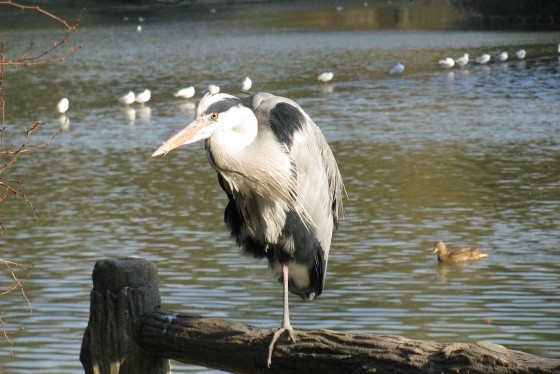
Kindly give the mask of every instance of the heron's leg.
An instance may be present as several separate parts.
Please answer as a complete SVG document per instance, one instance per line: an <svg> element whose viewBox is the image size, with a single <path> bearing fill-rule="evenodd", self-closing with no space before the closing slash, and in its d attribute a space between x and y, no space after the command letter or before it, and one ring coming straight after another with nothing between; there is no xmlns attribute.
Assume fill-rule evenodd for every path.
<svg viewBox="0 0 560 374"><path fill-rule="evenodd" d="M281 335L283 333L287 331L292 342L296 341L293 328L291 327L289 315L289 311L288 298L289 294L288 289L288 264L282 264L283 280L283 317L282 324L280 328L274 332L271 343L269 344L268 355L268 359L267 363L270 368L272 360L272 355L274 348L275 343Z"/></svg>

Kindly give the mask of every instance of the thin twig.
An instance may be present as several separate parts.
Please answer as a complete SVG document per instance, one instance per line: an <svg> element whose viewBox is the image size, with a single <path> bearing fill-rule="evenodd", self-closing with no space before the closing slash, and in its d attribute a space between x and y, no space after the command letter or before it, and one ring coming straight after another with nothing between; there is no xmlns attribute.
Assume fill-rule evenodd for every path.
<svg viewBox="0 0 560 374"><path fill-rule="evenodd" d="M24 5L9 0L7 1L0 1L0 5L11 6L20 9L22 13L26 10L42 14L52 19L64 27L66 31L62 39L56 42L49 48L35 55L27 56L31 49L32 45L30 45L23 55L16 59L6 60L3 52L0 57L0 66L4 65L9 66L28 66L54 63L63 61L81 47L72 48L67 51L61 56L54 57L47 59L43 59L43 58L59 48L66 43L70 35L75 31L83 16L83 9L80 13L75 22L71 24L59 17L45 10L38 6Z"/></svg>
<svg viewBox="0 0 560 374"><path fill-rule="evenodd" d="M48 141L30 145L32 135L40 129L45 123L38 121L25 131L22 142L16 147L12 145L8 147L4 146L6 131L6 103L2 95L2 88L4 81L4 69L13 67L48 64L65 60L69 56L75 52L81 46L62 50L62 46L66 45L70 35L76 31L77 26L80 22L83 15L83 10L76 21L72 24L38 6L24 5L9 0L0 2L0 7L7 6L19 9L22 13L26 11L37 13L51 19L63 27L65 31L64 35L54 43L38 53L32 54L32 49L36 46L32 43L17 59L6 60L4 40L0 34L0 117L1 121L0 132L0 206L9 198L13 197L23 200L29 208L34 222L36 225L36 218L33 206L24 191L24 181L33 166L28 166L27 172L15 182L1 177L3 173L16 166L21 155L31 153L33 157L32 162L40 149L49 145L62 132L62 128L53 133ZM25 291L24 285L21 280L30 276L33 265L30 266L0 258L0 273L4 273L10 277L10 284L0 288L0 297L4 297L11 293L19 291L27 303L30 313L32 313L32 307ZM11 354L13 355L13 344L11 336L22 329L16 330L10 329L0 314L0 325L1 335L9 345ZM0 216L0 237L5 233L5 225Z"/></svg>

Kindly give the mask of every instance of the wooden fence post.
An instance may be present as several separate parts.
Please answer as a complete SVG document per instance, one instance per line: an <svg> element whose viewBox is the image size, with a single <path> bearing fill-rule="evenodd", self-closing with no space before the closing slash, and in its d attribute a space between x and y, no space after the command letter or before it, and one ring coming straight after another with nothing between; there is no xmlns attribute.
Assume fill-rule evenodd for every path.
<svg viewBox="0 0 560 374"><path fill-rule="evenodd" d="M123 259L106 259L98 261L95 265L93 272L93 289L91 293L90 318L83 338L80 358L86 374L163 374L169 372L169 359L147 354L136 342L142 317L145 313L154 311L161 306L161 298L159 292L157 269L151 262L140 258L125 258Z"/></svg>

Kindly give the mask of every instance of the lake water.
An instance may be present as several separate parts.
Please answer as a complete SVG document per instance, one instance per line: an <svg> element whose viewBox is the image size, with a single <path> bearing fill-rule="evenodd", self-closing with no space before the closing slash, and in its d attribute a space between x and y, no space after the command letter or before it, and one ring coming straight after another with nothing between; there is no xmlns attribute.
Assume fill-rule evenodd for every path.
<svg viewBox="0 0 560 374"><path fill-rule="evenodd" d="M61 125L54 106L64 95L70 99L69 127L34 158L26 156L5 178L16 179L26 174L25 187L38 221L35 227L25 202L12 199L1 205L1 220L7 230L0 239L1 257L35 265L30 277L22 280L33 313L19 294L0 296L0 315L9 330L25 329L12 336L14 356L3 341L0 352L0 373L82 373L79 355L82 336L88 320L92 270L96 260L107 257L142 256L158 264L163 305L167 309L233 319L268 329L278 326L282 317L280 285L269 278L266 263L240 255L221 221L226 200L206 159L202 143L182 148L163 158L151 158L152 151L194 117L194 106L209 83L219 84L223 92L237 94L244 76L252 77L254 91L267 91L295 99L322 129L337 158L348 192L344 219L333 239L325 292L318 300L308 303L291 298L291 318L295 329L328 329L396 335L447 342L487 341L542 356L560 359L560 63L556 49L560 33L549 31L489 31L455 27L446 2L408 5L369 2L368 7L348 3L338 12L335 3L295 10L277 5L273 15L266 6L187 10L159 13L130 13L131 22L122 21L123 12L87 18L68 44L83 46L63 63L5 71L2 93L6 101L6 144L20 144L24 128L41 118L46 124L34 141L45 139ZM60 37L59 29L20 24L12 18L9 28L1 30L7 55L18 56L34 41L34 51ZM440 267L430 249L439 239L451 246L479 246L490 257L461 266ZM527 59L443 70L436 63L440 58L508 51L511 57L520 48L527 49ZM148 87L153 95L147 106L124 110L116 100L130 90L139 92ZM198 94L189 103L172 97L175 90L194 84ZM390 76L387 71L401 59L407 67L401 76ZM202 368L173 363L174 373L201 372ZM321 71L336 73L330 85L315 81ZM136 15L147 17L140 32L136 32Z"/></svg>

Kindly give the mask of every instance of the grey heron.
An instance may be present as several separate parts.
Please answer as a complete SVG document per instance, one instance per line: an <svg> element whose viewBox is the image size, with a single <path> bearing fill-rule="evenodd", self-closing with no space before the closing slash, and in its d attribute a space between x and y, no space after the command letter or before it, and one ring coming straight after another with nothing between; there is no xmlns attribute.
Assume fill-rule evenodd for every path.
<svg viewBox="0 0 560 374"><path fill-rule="evenodd" d="M173 136L154 152L152 156L162 155L182 145L204 140L209 163L217 171L219 183L229 200L224 213L224 220L237 244L244 249L245 254L266 259L273 274L283 286L283 317L281 327L274 332L269 347L267 363L270 367L275 343L285 331L295 343L294 331L290 323L288 301L289 292L298 295L305 300L311 300L322 294L333 229L337 228L342 207L343 183L335 158L319 128L297 103L289 99L266 93L240 98L225 93L213 94L207 93L198 105L194 121Z"/></svg>

